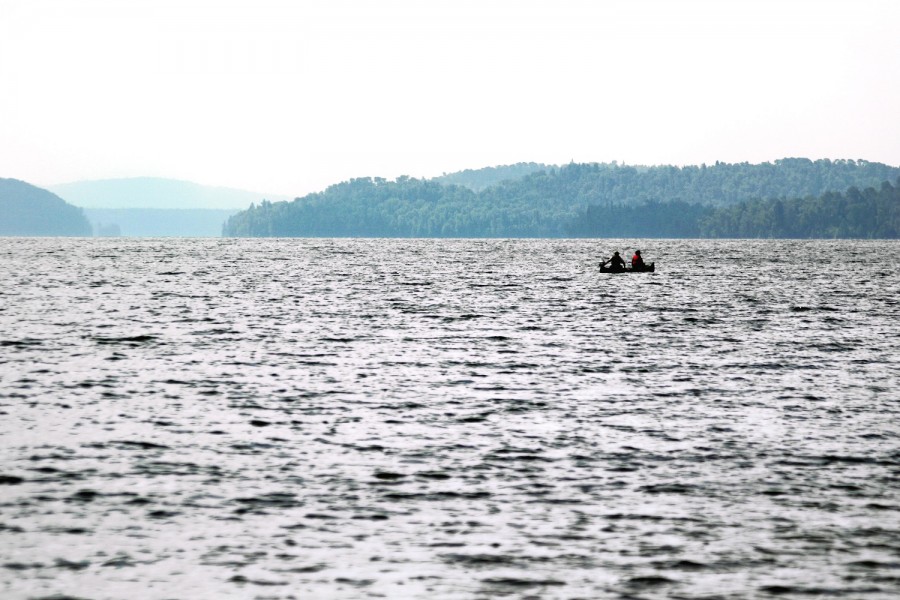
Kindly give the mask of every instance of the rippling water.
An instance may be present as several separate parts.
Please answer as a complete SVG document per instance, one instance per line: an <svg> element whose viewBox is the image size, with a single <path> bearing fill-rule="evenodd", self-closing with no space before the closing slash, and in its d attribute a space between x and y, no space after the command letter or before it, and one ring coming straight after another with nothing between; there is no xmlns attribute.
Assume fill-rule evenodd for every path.
<svg viewBox="0 0 900 600"><path fill-rule="evenodd" d="M900 244L895 242L647 241L641 245L656 274L598 274L596 261L625 242L545 240L322 240L0 239L0 594L4 598L474 598L895 598L900 591Z"/></svg>

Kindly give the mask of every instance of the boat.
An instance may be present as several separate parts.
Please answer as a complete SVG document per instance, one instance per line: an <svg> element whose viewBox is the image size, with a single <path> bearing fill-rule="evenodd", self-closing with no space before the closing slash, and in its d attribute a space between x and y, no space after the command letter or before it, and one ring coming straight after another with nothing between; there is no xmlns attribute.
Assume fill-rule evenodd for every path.
<svg viewBox="0 0 900 600"><path fill-rule="evenodd" d="M650 264L638 269L629 268L619 269L613 269L610 267L600 265L600 273L632 273L651 272L655 272L655 263L650 263Z"/></svg>

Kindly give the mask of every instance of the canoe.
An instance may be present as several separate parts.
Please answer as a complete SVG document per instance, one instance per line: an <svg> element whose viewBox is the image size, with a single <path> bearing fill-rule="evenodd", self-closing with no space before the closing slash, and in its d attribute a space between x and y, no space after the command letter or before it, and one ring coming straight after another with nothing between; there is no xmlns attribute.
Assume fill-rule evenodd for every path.
<svg viewBox="0 0 900 600"><path fill-rule="evenodd" d="M635 270L631 268L626 268L622 270L616 270L609 267L600 266L600 273L632 273L651 272L655 272L655 263L651 263L647 265L642 269Z"/></svg>

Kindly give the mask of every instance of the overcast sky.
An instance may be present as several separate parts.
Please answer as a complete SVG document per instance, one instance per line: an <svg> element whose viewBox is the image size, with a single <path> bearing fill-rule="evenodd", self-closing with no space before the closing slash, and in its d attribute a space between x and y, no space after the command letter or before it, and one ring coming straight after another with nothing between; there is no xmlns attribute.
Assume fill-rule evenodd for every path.
<svg viewBox="0 0 900 600"><path fill-rule="evenodd" d="M867 159L900 167L900 3L896 0L630 0L626 1L420 0L0 0L0 175L44 185L87 179L140 176L169 177L257 191L301 195L354 176L432 176L463 169L527 161L551 163L616 161L634 164L758 163L788 157Z"/></svg>

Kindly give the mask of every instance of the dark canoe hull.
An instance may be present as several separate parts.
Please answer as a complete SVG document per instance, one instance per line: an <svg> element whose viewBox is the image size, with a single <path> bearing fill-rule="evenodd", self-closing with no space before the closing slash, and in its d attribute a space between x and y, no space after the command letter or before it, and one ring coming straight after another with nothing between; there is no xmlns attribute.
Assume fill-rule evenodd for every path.
<svg viewBox="0 0 900 600"><path fill-rule="evenodd" d="M615 270L608 267L600 266L600 273L634 273L655 272L655 263L651 263L647 265L642 269L635 270L630 268L627 268L623 270Z"/></svg>

